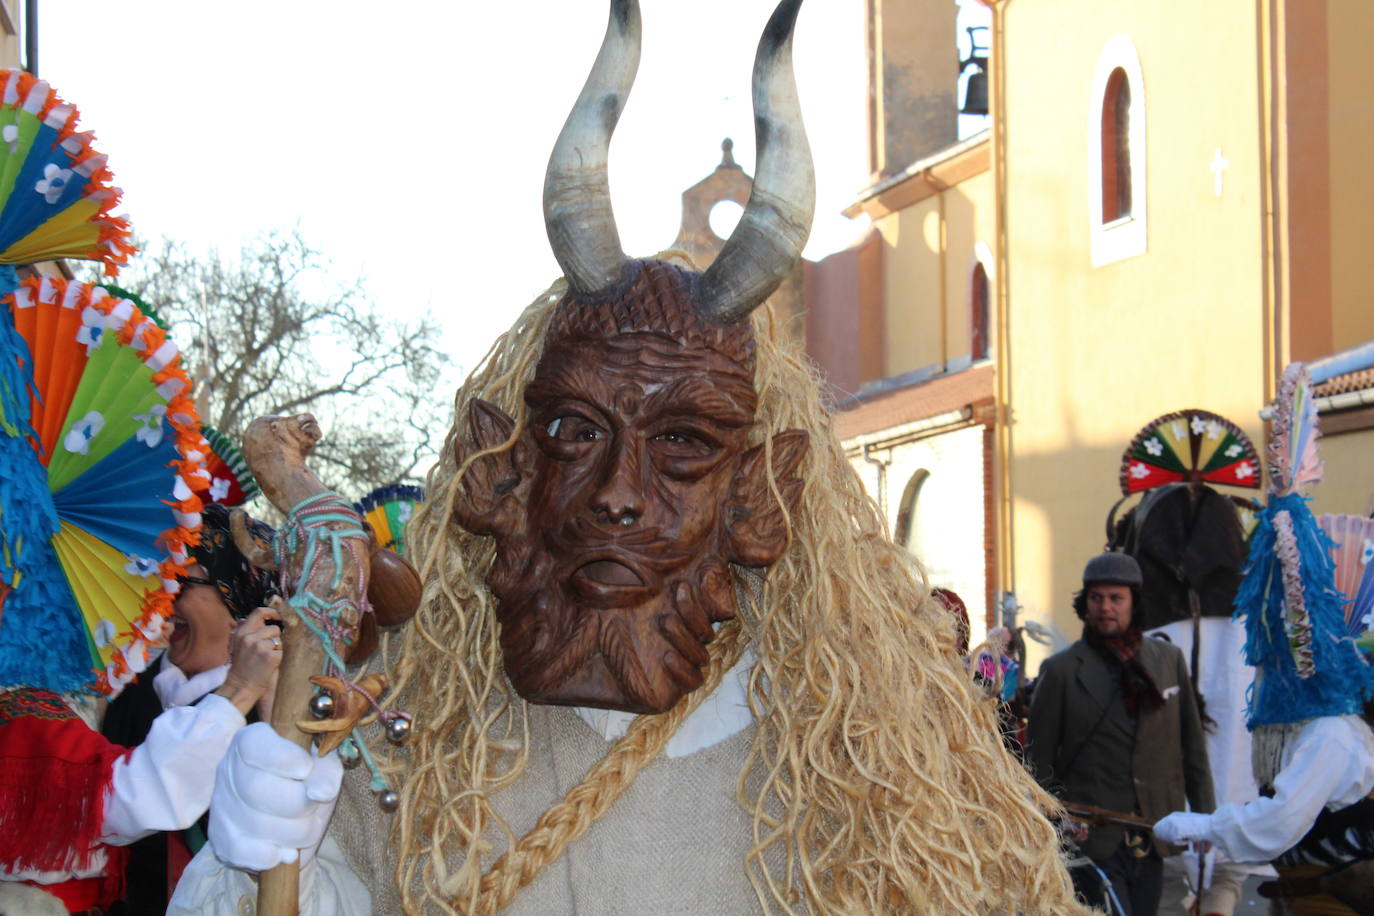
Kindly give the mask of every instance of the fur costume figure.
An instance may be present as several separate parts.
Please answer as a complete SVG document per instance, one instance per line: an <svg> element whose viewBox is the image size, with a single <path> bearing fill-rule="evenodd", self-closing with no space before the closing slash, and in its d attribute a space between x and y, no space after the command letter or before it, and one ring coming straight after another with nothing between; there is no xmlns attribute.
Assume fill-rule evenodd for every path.
<svg viewBox="0 0 1374 916"><path fill-rule="evenodd" d="M760 419L749 437L756 444L785 429L806 429L813 438L797 474L804 484L789 522L790 543L757 595L741 605L738 631L726 630L710 646L712 674L730 667L746 642L758 658L749 675L749 700L756 719L740 784L739 803L753 823L756 845L742 863L766 912L1076 912L1054 829L1044 815L1056 807L1001 745L993 703L976 696L953 650L952 625L925 588L919 568L885 534L882 518L845 459L809 370L766 313L756 320L758 349L755 377ZM407 911L445 905L464 912L498 881L483 880L471 838L498 831L492 795L518 791L531 747L530 711L503 674L495 598L484 583L495 553L493 541L454 526L452 506L463 480L453 455L464 430L455 425L443 460L426 483L431 497L409 527L421 560L426 595L393 668L401 701L416 714L416 736L394 761L405 773L392 836L398 885ZM562 284L531 306L457 395L458 417L480 396L517 416ZM715 685L709 680L667 715L643 717L608 755L628 757L590 783L525 848L559 847L596 797L654 757L692 703ZM739 594L751 595L742 569L731 567ZM515 868L525 852L518 846L498 869Z"/></svg>
<svg viewBox="0 0 1374 916"><path fill-rule="evenodd" d="M337 846L368 887L375 912L514 913L587 912L1078 913L1050 819L1057 806L1002 747L994 703L977 693L954 650L952 621L930 596L918 565L887 536L882 518L847 461L804 356L760 306L797 262L809 228L815 190L791 72L791 34L800 0L783 0L763 33L753 79L760 152L753 194L739 225L714 262L700 274L674 255L632 261L621 252L607 195L606 148L638 63L639 11L634 0L613 0L605 44L551 157L545 188L546 227L565 278L530 305L456 394L454 424L407 533L425 585L420 611L386 654L392 697L416 716L407 744L377 753L400 796L394 815L381 816L361 780L350 779L313 872L303 866L301 886L338 901ZM202 857L197 886L178 891L187 912L224 912L244 884ZM251 869L258 839L211 823L219 858Z"/></svg>

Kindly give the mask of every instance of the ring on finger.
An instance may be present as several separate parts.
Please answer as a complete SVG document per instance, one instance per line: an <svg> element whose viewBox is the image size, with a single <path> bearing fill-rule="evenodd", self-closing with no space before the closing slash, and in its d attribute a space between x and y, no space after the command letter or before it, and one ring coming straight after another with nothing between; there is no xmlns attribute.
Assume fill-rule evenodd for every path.
<svg viewBox="0 0 1374 916"><path fill-rule="evenodd" d="M280 637L274 635L271 639L272 646L275 648L280 648L281 644Z"/></svg>

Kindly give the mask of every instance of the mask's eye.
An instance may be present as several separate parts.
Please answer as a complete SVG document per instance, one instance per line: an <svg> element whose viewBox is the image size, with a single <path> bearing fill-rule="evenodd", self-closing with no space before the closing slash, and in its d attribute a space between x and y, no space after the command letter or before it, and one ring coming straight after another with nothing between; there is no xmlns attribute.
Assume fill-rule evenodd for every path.
<svg viewBox="0 0 1374 916"><path fill-rule="evenodd" d="M556 440L568 442L593 442L605 438L606 432L595 424L585 418L575 415L568 415L553 419L546 427L546 432L549 437Z"/></svg>
<svg viewBox="0 0 1374 916"><path fill-rule="evenodd" d="M655 450L660 454L669 458L689 459L709 457L715 453L719 447L715 440L691 428L674 426L652 436L652 440Z"/></svg>
<svg viewBox="0 0 1374 916"><path fill-rule="evenodd" d="M700 439L689 432L681 430L671 430L659 434L654 437L655 441L674 447L689 447L700 442Z"/></svg>

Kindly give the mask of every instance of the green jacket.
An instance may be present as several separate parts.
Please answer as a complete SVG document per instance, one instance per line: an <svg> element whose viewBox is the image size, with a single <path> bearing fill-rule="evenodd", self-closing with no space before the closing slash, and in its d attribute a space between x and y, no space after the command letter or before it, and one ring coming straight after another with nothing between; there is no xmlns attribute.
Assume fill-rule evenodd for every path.
<svg viewBox="0 0 1374 916"><path fill-rule="evenodd" d="M1185 795L1193 811L1211 812L1216 804L1202 726L1183 653L1170 643L1146 636L1136 655L1166 699L1161 708L1141 713L1134 722L1125 710L1118 668L1081 640L1043 662L1031 702L1028 726L1028 755L1034 774L1043 787L1065 802L1085 803L1154 820L1184 808ZM1109 825L1092 828L1081 850L1092 859L1105 859L1120 845L1126 828ZM1164 857L1180 849L1158 844Z"/></svg>

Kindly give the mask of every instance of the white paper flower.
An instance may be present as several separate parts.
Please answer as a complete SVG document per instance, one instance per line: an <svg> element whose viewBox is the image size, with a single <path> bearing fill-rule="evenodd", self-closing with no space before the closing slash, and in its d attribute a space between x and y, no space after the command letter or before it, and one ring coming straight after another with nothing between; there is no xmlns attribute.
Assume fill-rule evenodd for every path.
<svg viewBox="0 0 1374 916"><path fill-rule="evenodd" d="M88 358L100 345L105 331L120 326L120 319L108 315L93 307L88 306L82 310L82 327L78 330L76 340L87 347L87 354Z"/></svg>
<svg viewBox="0 0 1374 916"><path fill-rule="evenodd" d="M1255 469L1249 461L1245 461L1236 466L1235 474L1238 480L1244 480L1249 478L1254 475Z"/></svg>
<svg viewBox="0 0 1374 916"><path fill-rule="evenodd" d="M1230 458L1236 458L1244 451L1243 447L1238 443L1234 443L1225 450L1224 454Z"/></svg>
<svg viewBox="0 0 1374 916"><path fill-rule="evenodd" d="M1200 416L1196 416L1191 419L1190 427L1193 434L1200 436L1206 433L1207 429L1207 421Z"/></svg>
<svg viewBox="0 0 1374 916"><path fill-rule="evenodd" d="M407 523L413 515L414 505L409 503L403 503L399 508L397 513L398 521L403 524Z"/></svg>
<svg viewBox="0 0 1374 916"><path fill-rule="evenodd" d="M1129 471L1132 477L1139 479L1143 479L1149 475L1149 469L1144 463L1136 462L1130 465Z"/></svg>
<svg viewBox="0 0 1374 916"><path fill-rule="evenodd" d="M124 554L129 561L123 569L127 574L142 577L152 576L159 571L159 563L154 559L133 554Z"/></svg>
<svg viewBox="0 0 1374 916"><path fill-rule="evenodd" d="M84 455L89 453L89 443L103 428L105 421L103 415L97 411L91 411L86 416L74 423L64 440L64 447L70 452Z"/></svg>
<svg viewBox="0 0 1374 916"><path fill-rule="evenodd" d="M72 170L62 168L49 162L44 169L44 177L37 182L35 186L36 193L44 195L47 204L56 204L65 189L72 175Z"/></svg>
<svg viewBox="0 0 1374 916"><path fill-rule="evenodd" d="M1157 457L1161 455L1164 449L1163 445L1158 438L1152 437L1144 442L1144 449L1153 456Z"/></svg>
<svg viewBox="0 0 1374 916"><path fill-rule="evenodd" d="M1364 541L1361 559L1361 565L1368 565L1374 558L1374 540L1367 539Z"/></svg>
<svg viewBox="0 0 1374 916"><path fill-rule="evenodd" d="M135 435L137 440L152 448L160 444L164 435L163 419L166 412L166 405L154 404L149 409L147 413L133 415L133 419L143 424L137 431Z"/></svg>
<svg viewBox="0 0 1374 916"><path fill-rule="evenodd" d="M1209 421L1207 425L1207 438L1215 440L1222 436L1224 429L1221 424L1215 421Z"/></svg>
<svg viewBox="0 0 1374 916"><path fill-rule="evenodd" d="M226 498L229 492L231 486L231 482L228 478L214 478L209 490L212 501L219 502Z"/></svg>
<svg viewBox="0 0 1374 916"><path fill-rule="evenodd" d="M101 618L94 631L93 638L98 648L104 648L112 644L116 635L116 627L112 622L105 618Z"/></svg>
<svg viewBox="0 0 1374 916"><path fill-rule="evenodd" d="M19 130L17 125L12 124L4 126L0 133L0 138L9 145L12 154L17 151Z"/></svg>
<svg viewBox="0 0 1374 916"><path fill-rule="evenodd" d="M1170 429L1175 439L1180 440L1183 438L1186 432L1186 426L1179 420L1173 420L1170 425Z"/></svg>

